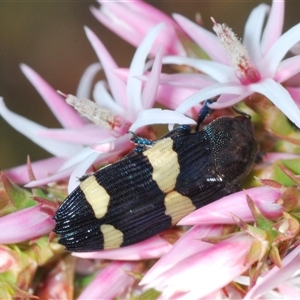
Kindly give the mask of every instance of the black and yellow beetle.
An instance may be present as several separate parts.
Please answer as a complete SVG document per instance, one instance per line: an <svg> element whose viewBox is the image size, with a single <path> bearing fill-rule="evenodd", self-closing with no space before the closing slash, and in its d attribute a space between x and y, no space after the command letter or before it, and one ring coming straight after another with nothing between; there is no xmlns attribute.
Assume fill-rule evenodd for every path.
<svg viewBox="0 0 300 300"><path fill-rule="evenodd" d="M204 119L210 112L208 100L200 112L196 132L192 132L189 125L181 125L157 141L152 141L133 136L133 142L137 144L136 148L122 159L80 179L80 184L66 199L58 209L54 217L56 224L54 232L60 235L59 243L63 244L69 251L82 252L116 248L136 243L158 234L174 225L182 218L194 210L240 189L240 184L251 169L258 151L258 145L255 138L251 121L249 116L243 114L235 117L227 116L220 117L214 120L203 129L199 130L200 125Z"/></svg>

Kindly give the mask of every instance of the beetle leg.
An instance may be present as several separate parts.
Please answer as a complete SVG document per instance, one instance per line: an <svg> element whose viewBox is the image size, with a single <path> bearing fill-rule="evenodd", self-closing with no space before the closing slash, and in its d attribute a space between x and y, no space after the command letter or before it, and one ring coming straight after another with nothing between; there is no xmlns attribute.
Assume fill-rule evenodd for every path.
<svg viewBox="0 0 300 300"><path fill-rule="evenodd" d="M203 106L199 112L198 116L197 123L195 130L198 131L201 124L207 116L209 116L212 111L214 111L207 105L211 104L217 100L209 99L205 101Z"/></svg>

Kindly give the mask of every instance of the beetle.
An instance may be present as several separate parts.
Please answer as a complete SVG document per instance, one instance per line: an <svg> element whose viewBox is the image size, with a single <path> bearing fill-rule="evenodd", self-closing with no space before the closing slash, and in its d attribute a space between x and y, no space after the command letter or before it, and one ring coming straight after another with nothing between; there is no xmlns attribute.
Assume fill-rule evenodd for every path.
<svg viewBox="0 0 300 300"><path fill-rule="evenodd" d="M203 129L199 129L203 121L211 112L209 105L213 100L207 100L199 114L195 133L189 125L181 125L171 131L161 138L155 141L144 139L133 134L132 141L138 146L122 159L104 167L92 174L83 176L78 187L68 196L55 213L54 219L56 223L54 232L60 235L59 243L65 246L68 251L83 252L117 248L137 243L164 231L174 225L182 218L198 208L239 190L243 180L250 171L258 152L258 144L255 138L250 116L243 114L236 116L223 116L214 120Z"/></svg>

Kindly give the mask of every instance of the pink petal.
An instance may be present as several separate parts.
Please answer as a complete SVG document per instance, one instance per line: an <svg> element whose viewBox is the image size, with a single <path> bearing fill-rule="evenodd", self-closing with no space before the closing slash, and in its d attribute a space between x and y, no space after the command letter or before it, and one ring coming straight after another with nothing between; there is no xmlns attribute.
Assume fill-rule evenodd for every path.
<svg viewBox="0 0 300 300"><path fill-rule="evenodd" d="M196 69L208 75L212 78L218 82L222 83L230 81L236 82L237 80L232 67L222 64L218 62L199 59L187 57L171 56L165 56L162 61L164 65L165 64L186 65Z"/></svg>
<svg viewBox="0 0 300 300"><path fill-rule="evenodd" d="M56 173L59 168L63 163L66 159L60 158L52 157L47 159L38 161L31 163L31 166L33 170L34 174L37 179L37 180L43 178L47 177L51 174L52 174ZM14 182L18 184L22 184L27 183L30 181L28 174L28 168L26 164L21 166L20 166L6 170L4 170L4 173Z"/></svg>
<svg viewBox="0 0 300 300"><path fill-rule="evenodd" d="M50 153L56 156L60 157L64 157L69 156L79 151L82 147L70 144L66 142L56 141L38 136L38 132L42 131L47 129L46 128L36 123L14 113L7 109L2 98L0 96L0 113L5 120L15 129L31 140L38 145Z"/></svg>
<svg viewBox="0 0 300 300"><path fill-rule="evenodd" d="M259 64L262 58L262 55L260 47L261 38L264 21L266 15L269 10L269 6L265 4L260 4L254 9L252 11L246 23L244 33L243 40L243 44L246 48L252 60L255 64Z"/></svg>
<svg viewBox="0 0 300 300"><path fill-rule="evenodd" d="M127 262L113 261L99 273L96 277L85 289L80 295L77 299L79 300L106 299L104 300L114 299L119 296L134 283L134 278L129 274L125 271L133 272L138 263L132 262Z"/></svg>
<svg viewBox="0 0 300 300"><path fill-rule="evenodd" d="M151 284L151 282L163 274L163 273L172 268L182 260L195 254L211 247L211 244L201 241L201 239L207 236L216 236L221 234L222 226L215 225L217 226L194 226L181 237L174 245L172 249L159 260L155 264L146 274L141 281L140 284L143 285Z"/></svg>
<svg viewBox="0 0 300 300"><path fill-rule="evenodd" d="M120 19L115 17L110 11L105 8L106 7L100 9L100 10L94 7L90 7L91 11L95 18L110 30L119 36L126 41L135 46L138 46L139 43L141 39L140 35L134 34L133 35L134 29Z"/></svg>
<svg viewBox="0 0 300 300"><path fill-rule="evenodd" d="M300 107L300 88L298 87L288 87L286 88L289 93L294 100L298 107Z"/></svg>
<svg viewBox="0 0 300 300"><path fill-rule="evenodd" d="M300 269L300 245L291 252L282 260L282 268L280 269L275 266L261 278L257 282L255 286L248 292L244 299L251 299L270 290L275 288L282 283L292 276L294 273Z"/></svg>
<svg viewBox="0 0 300 300"><path fill-rule="evenodd" d="M168 123L175 124L196 124L196 122L192 119L191 119L176 111L164 110L157 108L152 108L154 109L150 109L142 111L141 111L136 120L131 126L129 130L134 132L138 129L144 126L152 124L170 124Z"/></svg>
<svg viewBox="0 0 300 300"><path fill-rule="evenodd" d="M175 110L175 109L189 97L199 90L199 89L184 88L173 86L163 85L159 85L157 93L156 100L159 103L163 105L167 108ZM189 109L186 113L188 114Z"/></svg>
<svg viewBox="0 0 300 300"><path fill-rule="evenodd" d="M63 127L70 128L75 128L85 124L84 120L80 117L74 109L68 105L64 99L41 77L32 69L28 66L24 64L21 64L21 69L30 82L33 84L36 89L40 94L44 100Z"/></svg>
<svg viewBox="0 0 300 300"><path fill-rule="evenodd" d="M263 162L270 163L272 164L278 160L283 159L292 159L296 158L296 159L300 158L300 156L299 154L287 153L269 152L265 154L264 154L263 158Z"/></svg>
<svg viewBox="0 0 300 300"><path fill-rule="evenodd" d="M300 55L298 55L293 57L285 59L286 60L281 61L275 74L273 79L277 82L279 82L280 83L285 81L300 72Z"/></svg>
<svg viewBox="0 0 300 300"><path fill-rule="evenodd" d="M253 242L252 238L245 234L238 234L231 238L214 245L207 249L199 252L184 259L173 268L167 271L160 277L155 280L151 283L150 287L158 287L159 290L162 290L162 297L170 299L178 293L189 292L188 299L198 299L218 290L230 282L249 268L245 261L246 256Z"/></svg>
<svg viewBox="0 0 300 300"><path fill-rule="evenodd" d="M281 296L285 298L283 299L300 299L300 292L298 288L298 284L299 278L295 277L294 280L291 285L290 281L293 281L293 279L288 282L289 283L281 284L275 288Z"/></svg>
<svg viewBox="0 0 300 300"><path fill-rule="evenodd" d="M191 225L200 224L204 225L211 224L233 224L235 223L232 217L232 213L245 221L246 222L250 222L254 220L246 200L246 193L250 196L261 211L265 215L269 218L279 218L282 214L282 207L278 204L274 203L280 195L280 192L269 187L257 187L235 193L224 197L201 208L193 212L181 220L177 225Z"/></svg>
<svg viewBox="0 0 300 300"><path fill-rule="evenodd" d="M184 73L168 74L162 73L160 74L160 78L159 80L160 84L164 84L181 87L188 88L199 89L218 83L214 80L209 76L202 74L190 73ZM141 78L147 80L145 76Z"/></svg>
<svg viewBox="0 0 300 300"><path fill-rule="evenodd" d="M116 152L121 151L123 152L131 148L132 147L132 143L130 142L131 134L129 133L126 134L121 136L109 142L97 143L95 143L91 148L99 152L106 153L112 152L114 151Z"/></svg>
<svg viewBox="0 0 300 300"><path fill-rule="evenodd" d="M75 129L47 129L37 132L37 135L41 137L46 137L55 140L59 140L76 144L83 145L87 145L102 141L102 142L109 141L115 139L114 135L114 131L103 129L98 126L92 124L86 126Z"/></svg>
<svg viewBox="0 0 300 300"><path fill-rule="evenodd" d="M64 180L69 177L74 167L72 168L63 170L58 172L53 175L43 178L32 181L26 184L25 187L31 188L45 185L62 180Z"/></svg>
<svg viewBox="0 0 300 300"><path fill-rule="evenodd" d="M260 93L264 95L278 107L286 116L300 128L300 111L298 107L295 103L286 89L281 85L276 83L273 79L269 78L256 84L252 84L248 86L249 91L256 92ZM299 28L300 31L300 25ZM300 39L300 34L299 37Z"/></svg>
<svg viewBox="0 0 300 300"><path fill-rule="evenodd" d="M96 252L78 253L72 253L73 256L84 258L100 259L121 260L131 261L132 260L138 260L159 258L163 255L171 250L172 245L165 240L158 236L153 237L139 243L121 248L117 249L101 251Z"/></svg>
<svg viewBox="0 0 300 300"><path fill-rule="evenodd" d="M284 1L272 1L272 4L270 13L262 36L261 43L261 50L263 55L264 55L269 51L272 46L280 37L282 33L284 19L285 3Z"/></svg>
<svg viewBox="0 0 300 300"><path fill-rule="evenodd" d="M176 31L180 31L180 29L174 21L170 17L159 10L142 1L126 2L117 2L98 1L102 4L99 10L92 8L92 12L97 19L114 32L125 40L137 47L150 28L153 27L159 23L163 22L168 25L155 43L154 51L151 51L152 55L156 53L158 44L162 47L164 52L172 54L179 54L183 55L185 52L183 47L177 36Z"/></svg>
<svg viewBox="0 0 300 300"><path fill-rule="evenodd" d="M211 58L211 59L215 61L226 65L230 64L229 60L221 45L217 36L200 26L194 23L185 17L178 14L173 14L172 16L186 33L188 35L198 44L200 48L204 50Z"/></svg>
<svg viewBox="0 0 300 300"><path fill-rule="evenodd" d="M109 84L110 90L116 102L124 108L127 109L127 104L126 99L124 93L124 84L112 71L112 69L118 68L115 62L103 44L100 40L89 28L85 27L85 31L87 36L95 51L100 61L105 72L105 74Z"/></svg>
<svg viewBox="0 0 300 300"><path fill-rule="evenodd" d="M144 87L144 89L142 93L142 101L143 107L144 109L148 109L153 107L155 102L155 97L157 92L159 80L162 64L162 53L160 48L155 58L152 70Z"/></svg>
<svg viewBox="0 0 300 300"><path fill-rule="evenodd" d="M85 70L80 80L77 90L76 96L79 98L90 98L90 96L93 84L93 80L98 72L102 69L100 63L93 63Z"/></svg>
<svg viewBox="0 0 300 300"><path fill-rule="evenodd" d="M4 230L1 230L0 237L0 243L5 244L11 244L18 243L30 240L46 234L50 233L54 226L54 222L50 216L44 213L40 210L42 206L40 204L35 206L17 211L18 212L11 213L0 218L0 227Z"/></svg>

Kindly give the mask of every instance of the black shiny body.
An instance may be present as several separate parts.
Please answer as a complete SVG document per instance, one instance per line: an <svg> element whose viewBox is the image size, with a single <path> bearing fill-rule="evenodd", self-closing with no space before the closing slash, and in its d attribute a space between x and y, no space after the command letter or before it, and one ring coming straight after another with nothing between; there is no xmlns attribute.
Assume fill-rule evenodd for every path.
<svg viewBox="0 0 300 300"><path fill-rule="evenodd" d="M164 200L168 193L163 192L153 178L153 166L144 153L148 149L165 138L172 138L172 151L177 153L177 162L180 167L179 173L173 175L177 177L174 190L184 197L188 197L197 209L224 196L238 191L243 180L251 169L258 151L258 146L254 136L252 125L250 119L244 116L236 117L221 117L210 123L205 129L192 133L189 126L182 126L172 131L161 139L151 143L139 142L139 137L133 137L138 147L122 159L94 173L97 183L103 187L110 196L110 200L107 212L103 218L96 218L93 209L86 200L79 185L67 198L59 208L54 218L56 222L55 232L61 235L59 242L71 251L92 251L104 249L104 242L103 235L99 229L102 224L110 224L123 233L123 241L120 247L140 242L171 227L172 219L166 212Z"/></svg>

